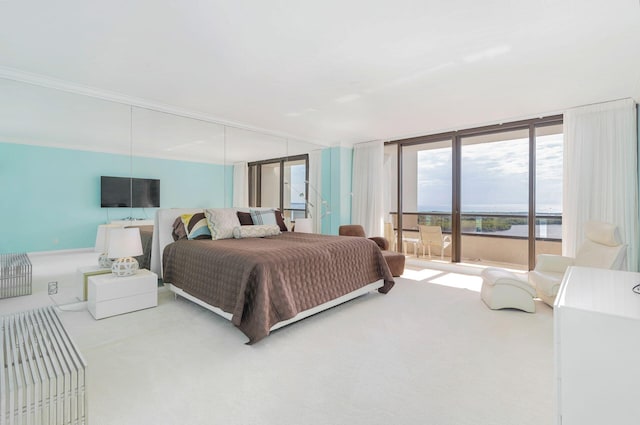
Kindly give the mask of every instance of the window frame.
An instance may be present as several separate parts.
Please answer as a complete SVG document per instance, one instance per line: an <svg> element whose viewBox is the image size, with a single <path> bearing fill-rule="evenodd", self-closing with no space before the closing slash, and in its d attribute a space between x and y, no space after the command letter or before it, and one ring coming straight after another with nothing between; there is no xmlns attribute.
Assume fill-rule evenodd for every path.
<svg viewBox="0 0 640 425"><path fill-rule="evenodd" d="M285 185L284 178L284 170L287 162L299 161L304 160L305 164L305 181L304 188L305 194L304 198L305 204L304 213L306 218L308 214L308 209L307 207L309 195L309 154L307 154L275 158L251 162L248 163L249 177L248 175L249 203L249 207L262 207L261 191L262 189L262 166L269 164L279 164L280 171L279 178L279 203L278 208L284 213L287 211L301 211L298 209L284 208L284 189ZM254 181L256 186L254 189Z"/></svg>
<svg viewBox="0 0 640 425"><path fill-rule="evenodd" d="M397 190L397 246L402 246L403 189L402 185L403 173L403 147L421 144L451 140L452 146L452 202L451 219L453 244L451 262L461 262L461 181L462 139L466 137L493 134L515 130L528 129L529 141L528 234L528 267L530 271L535 267L536 219L535 203L536 183L536 128L563 124L563 114L550 116L472 128L396 140L385 142L385 145L397 145L397 174L396 178Z"/></svg>

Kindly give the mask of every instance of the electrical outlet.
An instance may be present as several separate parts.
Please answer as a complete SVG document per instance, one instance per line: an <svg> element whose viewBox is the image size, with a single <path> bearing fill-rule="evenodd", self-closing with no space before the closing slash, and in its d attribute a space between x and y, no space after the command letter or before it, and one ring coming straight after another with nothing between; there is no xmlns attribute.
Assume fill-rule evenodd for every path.
<svg viewBox="0 0 640 425"><path fill-rule="evenodd" d="M58 293L58 282L56 281L51 281L53 282L48 282L48 293L49 295L53 295Z"/></svg>

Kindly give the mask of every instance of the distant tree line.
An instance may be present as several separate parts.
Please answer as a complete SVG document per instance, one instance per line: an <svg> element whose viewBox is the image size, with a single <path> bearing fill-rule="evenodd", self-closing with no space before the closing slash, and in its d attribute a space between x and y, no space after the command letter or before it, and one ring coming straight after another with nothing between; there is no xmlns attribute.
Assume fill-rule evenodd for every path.
<svg viewBox="0 0 640 425"><path fill-rule="evenodd" d="M506 217L482 215L476 215L472 217L463 214L461 224L463 233L490 232L510 230L513 225L528 225L528 219L526 216L518 217ZM440 226L444 232L451 232L451 216L445 215L420 214L418 217L418 225L427 225ZM536 220L536 225L545 224L562 224L562 218L554 218L538 217Z"/></svg>

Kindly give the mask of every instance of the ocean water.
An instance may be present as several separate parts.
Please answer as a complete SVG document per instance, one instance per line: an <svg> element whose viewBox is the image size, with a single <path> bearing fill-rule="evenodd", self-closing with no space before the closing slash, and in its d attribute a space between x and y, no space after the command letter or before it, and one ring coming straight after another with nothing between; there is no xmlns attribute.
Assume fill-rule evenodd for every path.
<svg viewBox="0 0 640 425"><path fill-rule="evenodd" d="M536 237L548 239L562 239L562 225L558 224L551 224L549 225L536 225ZM512 225L509 230L489 232L476 232L479 234L484 234L519 237L528 237L528 225Z"/></svg>

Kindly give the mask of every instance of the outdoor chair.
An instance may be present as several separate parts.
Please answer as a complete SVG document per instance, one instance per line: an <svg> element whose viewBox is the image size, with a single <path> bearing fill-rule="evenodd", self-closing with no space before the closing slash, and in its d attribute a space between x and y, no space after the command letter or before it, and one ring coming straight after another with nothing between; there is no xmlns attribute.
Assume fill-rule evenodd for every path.
<svg viewBox="0 0 640 425"><path fill-rule="evenodd" d="M440 249L440 253L441 259L444 259L444 251L451 243L451 237L448 235L443 236L441 226L435 226L419 225L419 239L417 244L417 248L422 250L422 256L425 257L425 248L427 249L430 259L431 257L431 250L432 246Z"/></svg>

